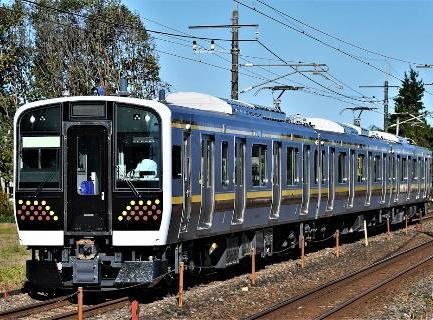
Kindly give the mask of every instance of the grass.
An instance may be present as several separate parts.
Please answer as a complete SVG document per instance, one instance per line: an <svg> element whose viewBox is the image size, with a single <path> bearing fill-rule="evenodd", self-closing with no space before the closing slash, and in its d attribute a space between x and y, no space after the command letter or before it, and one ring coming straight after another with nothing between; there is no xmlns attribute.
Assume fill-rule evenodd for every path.
<svg viewBox="0 0 433 320"><path fill-rule="evenodd" d="M0 292L22 286L25 280L25 261L31 256L24 246L19 245L18 237L15 225L11 223L0 223Z"/></svg>

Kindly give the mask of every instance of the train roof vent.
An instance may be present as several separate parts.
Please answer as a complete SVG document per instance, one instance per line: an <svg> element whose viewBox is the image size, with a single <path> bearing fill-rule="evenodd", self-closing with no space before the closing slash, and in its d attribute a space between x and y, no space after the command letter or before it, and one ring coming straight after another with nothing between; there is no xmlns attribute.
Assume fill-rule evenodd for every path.
<svg viewBox="0 0 433 320"><path fill-rule="evenodd" d="M393 134L379 131L369 131L369 137L371 137L380 139L396 143L401 143L401 142L397 136Z"/></svg>
<svg viewBox="0 0 433 320"><path fill-rule="evenodd" d="M308 123L314 128L318 130L331 132L340 133L345 133L345 130L343 126L336 122L330 120L319 118L306 118L306 122Z"/></svg>
<svg viewBox="0 0 433 320"><path fill-rule="evenodd" d="M344 127L348 129L346 130L352 130L356 131L356 134L365 136L369 136L369 130L363 128L355 125L353 124L340 124Z"/></svg>
<svg viewBox="0 0 433 320"><path fill-rule="evenodd" d="M193 92L179 92L175 93L170 93L166 98L167 103L173 104L178 106L195 109L207 111L219 112L224 113L231 114L233 113L232 106L223 100L219 98L209 95L201 93Z"/></svg>

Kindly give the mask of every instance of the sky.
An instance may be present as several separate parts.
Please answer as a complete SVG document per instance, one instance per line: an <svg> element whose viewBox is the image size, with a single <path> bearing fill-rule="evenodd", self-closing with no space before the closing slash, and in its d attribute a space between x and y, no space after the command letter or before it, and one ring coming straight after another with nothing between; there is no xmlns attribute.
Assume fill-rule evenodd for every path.
<svg viewBox="0 0 433 320"><path fill-rule="evenodd" d="M319 117L346 123L353 123L353 111L342 109L360 106L377 107L376 112L365 112L362 116L362 126L367 128L373 125L383 128L383 88L358 88L362 85L382 85L387 78L391 86L400 85L405 72L419 64L433 64L433 30L432 25L433 1L345 1L239 0L244 4L257 10L252 10L242 5L238 5L240 24L258 24L259 28L241 28L239 39L254 40L258 30L258 40L271 50L275 56L256 41L240 42L240 64L252 63L265 65L260 68L240 66L239 91L255 86L294 71L286 66L268 66L272 64L283 64L275 55L285 61L324 64L329 68L329 72L320 74L304 73L311 81L298 73L279 80L279 84L302 86L307 90L285 92L281 99L282 110L289 115L300 114L305 117ZM200 92L228 99L231 92L230 79L231 55L229 51L230 41L215 41L216 52L193 52L192 39L171 37L151 33L159 58L161 80L170 84L172 92L185 91ZM229 0L187 1L175 0L123 0L122 2L135 12L140 14L147 29L179 34L184 33L195 36L217 39L231 39L231 29L188 29L192 25L231 24L231 14L236 2ZM239 100L271 107L274 100L270 89L256 90L239 94ZM364 49L397 59L388 59L348 45L319 33L259 3L264 2L283 13L324 32ZM433 83L433 68L416 68L424 83ZM433 86L425 86L431 94L426 93L423 100L427 110L433 111ZM394 110L393 97L397 95L399 88L389 88L390 112ZM210 46L210 41L197 40L198 45L207 50ZM318 39L314 40L290 28L303 31ZM367 102L375 99L379 101L374 104ZM271 18L282 22L290 27L284 26ZM278 85L271 82L263 86ZM302 70L313 70L304 66ZM320 42L332 45L334 49ZM271 17L265 17L259 11ZM200 63L189 59L205 62Z"/></svg>

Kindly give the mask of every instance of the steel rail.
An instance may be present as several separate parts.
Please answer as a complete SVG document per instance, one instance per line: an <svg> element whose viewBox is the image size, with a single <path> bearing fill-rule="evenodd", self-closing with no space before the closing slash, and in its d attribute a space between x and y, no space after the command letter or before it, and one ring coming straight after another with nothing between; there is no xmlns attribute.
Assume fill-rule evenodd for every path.
<svg viewBox="0 0 433 320"><path fill-rule="evenodd" d="M326 312L315 318L315 320L321 320L335 314L339 311L354 303L362 298L367 295L379 289L404 275L413 270L421 267L431 260L433 259L433 255L431 255L414 265L406 268L399 272L393 276L388 278L369 288L356 295L350 299L334 307Z"/></svg>
<svg viewBox="0 0 433 320"><path fill-rule="evenodd" d="M103 313L111 310L120 308L128 305L131 300L127 297L124 297L105 302L91 306L84 307L83 313L85 317L93 316L94 315ZM63 319L63 320L67 319L76 320L77 318L77 311L68 312L50 317L49 320L58 320Z"/></svg>
<svg viewBox="0 0 433 320"><path fill-rule="evenodd" d="M71 303L67 300L69 296L61 296L41 302L30 304L16 308L15 308L0 312L0 319L18 319L32 314L36 314L39 312L49 310L54 308L69 305Z"/></svg>
<svg viewBox="0 0 433 320"><path fill-rule="evenodd" d="M325 284L311 289L303 293L281 302L263 310L255 314L249 316L243 319L248 320L259 319L259 318L270 314L289 305L306 298L317 292L344 281L369 270L380 265L408 254L416 252L433 243L433 239L421 244L415 247L407 249L399 253L394 254L390 256L375 262L363 268L354 271L340 277Z"/></svg>

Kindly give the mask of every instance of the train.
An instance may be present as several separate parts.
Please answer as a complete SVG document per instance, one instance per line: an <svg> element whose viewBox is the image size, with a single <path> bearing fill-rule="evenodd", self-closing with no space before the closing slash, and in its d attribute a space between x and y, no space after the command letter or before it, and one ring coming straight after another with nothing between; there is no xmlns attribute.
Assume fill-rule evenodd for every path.
<svg viewBox="0 0 433 320"><path fill-rule="evenodd" d="M252 254L265 259L280 251L298 248L300 236L308 242L327 238L338 228L343 234L362 230L364 221L370 226L381 225L386 218L394 225L426 213L431 187L432 154L430 150L417 146L409 139L378 131L371 131L355 126L318 118L289 117L279 109L193 92L178 92L160 96L158 100L139 99L126 96L82 96L57 98L28 103L17 110L14 120L14 201L16 222L20 243L31 249L31 257L26 263L27 284L35 290L53 290L79 286L101 290L140 285L151 287L163 279L177 275L181 262L190 273L204 268L223 269L240 263Z"/></svg>

